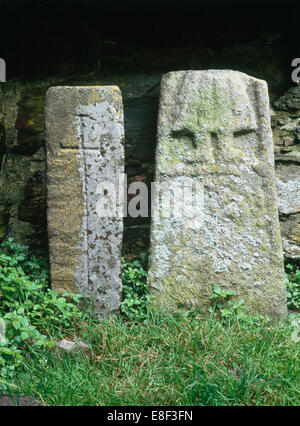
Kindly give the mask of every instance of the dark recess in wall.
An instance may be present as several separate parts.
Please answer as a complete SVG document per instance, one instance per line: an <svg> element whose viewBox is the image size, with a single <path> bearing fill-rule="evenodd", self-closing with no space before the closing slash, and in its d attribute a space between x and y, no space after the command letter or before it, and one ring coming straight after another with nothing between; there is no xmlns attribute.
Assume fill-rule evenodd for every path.
<svg viewBox="0 0 300 426"><path fill-rule="evenodd" d="M260 33L279 32L289 42L285 60L289 62L291 57L295 57L299 41L296 21L299 9L295 1L258 0L246 1L229 0L225 1L155 0L149 1L119 0L84 0L80 1L20 0L0 1L0 56L7 61L7 74L9 79L16 78L34 79L59 73L58 64L69 62L73 62L73 70L90 71L97 57L105 60L107 70L115 70L116 64L111 58L120 55L120 68L125 67L127 72L130 64L126 63L126 57L130 56L142 48L153 49L160 47L209 44L215 46L231 43L234 38L237 42L250 39ZM137 58L134 63L137 70L143 71L143 58Z"/></svg>

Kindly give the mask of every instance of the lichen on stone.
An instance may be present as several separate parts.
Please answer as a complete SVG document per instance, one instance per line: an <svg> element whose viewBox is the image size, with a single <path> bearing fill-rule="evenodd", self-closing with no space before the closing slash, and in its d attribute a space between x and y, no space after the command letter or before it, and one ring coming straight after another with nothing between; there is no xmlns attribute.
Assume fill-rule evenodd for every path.
<svg viewBox="0 0 300 426"><path fill-rule="evenodd" d="M210 303L209 296L215 283L235 293L235 297L244 299L246 304L254 311L272 316L284 317L286 313L283 258L277 209L272 134L270 124L268 94L265 82L253 78L239 72L210 70L206 71L190 71L169 73L163 77L162 82L158 128L158 144L156 154L156 181L171 187L176 179L191 179L195 183L204 182L204 209L198 213L203 216L203 227L188 226L184 217L179 219L173 216L163 219L159 213L152 220L149 282L155 303L159 306L174 309L179 306L197 306L206 312Z"/></svg>

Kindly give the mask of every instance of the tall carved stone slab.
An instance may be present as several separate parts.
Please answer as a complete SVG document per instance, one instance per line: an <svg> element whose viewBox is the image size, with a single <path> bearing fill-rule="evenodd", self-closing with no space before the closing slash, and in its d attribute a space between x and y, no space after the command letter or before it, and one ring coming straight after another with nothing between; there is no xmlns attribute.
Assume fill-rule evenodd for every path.
<svg viewBox="0 0 300 426"><path fill-rule="evenodd" d="M108 181L118 187L119 179L124 173L124 135L122 99L119 88L114 86L105 87L53 87L48 90L46 101L47 168L48 216L48 229L52 288L61 291L75 291L94 301L96 313L104 314L119 308L121 291L121 251L123 224L121 215L113 214L109 217L99 217L96 210L99 197L104 196L99 189L99 184Z"/></svg>
<svg viewBox="0 0 300 426"><path fill-rule="evenodd" d="M275 317L285 317L287 313L282 250L278 218L274 168L272 132L270 126L268 93L266 83L239 72L210 70L198 71L170 72L162 78L158 131L158 144L156 154L156 182L170 188L177 182L191 181L198 190L194 192L194 221L172 214L168 217L162 214L160 200L161 194L157 191L153 201L155 208L152 219L149 282L155 305L172 309L182 306L199 306L204 312L208 309L214 284L234 292L237 299L242 299L253 311Z"/></svg>

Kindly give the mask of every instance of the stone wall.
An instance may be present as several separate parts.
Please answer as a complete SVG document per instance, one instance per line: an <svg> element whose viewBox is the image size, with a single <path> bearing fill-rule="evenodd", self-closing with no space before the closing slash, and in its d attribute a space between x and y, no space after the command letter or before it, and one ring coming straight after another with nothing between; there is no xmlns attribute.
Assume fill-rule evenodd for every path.
<svg viewBox="0 0 300 426"><path fill-rule="evenodd" d="M0 84L0 237L14 236L16 240L30 245L39 253L47 254L45 163L44 104L46 90L53 85L118 85L122 90L125 119L125 147L126 169L129 184L135 180L150 182L153 178L159 87L162 74L174 70L197 69L234 69L267 81L269 89L276 158L276 167L279 196L279 211L286 259L300 260L300 241L299 164L300 122L299 89L291 80L290 39L286 37L286 32L275 26L262 25L260 31L235 21L236 31L220 28L218 20L213 19L217 29L207 30L204 23L201 27L196 20L191 25L187 19L182 28L165 21L165 26L160 28L157 22L152 36L154 41L140 42L138 32L123 40L118 29L114 38L114 30L106 37L97 35L95 28L82 27L79 34L88 33L83 57L74 49L70 50L72 35L66 40L64 49L55 56L54 47L48 63L41 62L31 73L18 73L15 68L15 76ZM123 251L138 252L148 247L150 220L144 218L136 219L127 218L125 222ZM35 46L42 46L43 41L34 40ZM126 21L122 28L129 28ZM19 53L25 61L25 53ZM29 48L28 55L34 55ZM139 29L144 23L139 22Z"/></svg>
<svg viewBox="0 0 300 426"><path fill-rule="evenodd" d="M273 108L271 115L275 148L277 186L279 202L279 213L281 224L281 229L284 252L287 259L300 260L300 86L289 89L286 93L273 103Z"/></svg>

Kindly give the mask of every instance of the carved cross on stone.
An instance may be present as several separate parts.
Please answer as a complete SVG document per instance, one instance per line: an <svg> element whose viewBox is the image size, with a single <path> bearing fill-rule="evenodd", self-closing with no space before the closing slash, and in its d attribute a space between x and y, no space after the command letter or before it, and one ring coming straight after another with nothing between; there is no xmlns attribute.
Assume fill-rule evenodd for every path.
<svg viewBox="0 0 300 426"><path fill-rule="evenodd" d="M234 292L237 299L243 299L252 311L276 317L286 317L286 300L282 251L277 208L272 134L270 125L269 102L266 83L241 73L232 71L211 70L172 72L162 78L158 127L158 140L156 154L156 182L169 188L179 181L183 186L186 181L196 186L203 184L204 191L197 194L200 201L197 214L200 220L191 221L188 227L186 217L165 217L153 216L151 231L151 250L148 280L154 302L158 307L174 310L181 306L195 306L202 311L208 310L214 283ZM154 204L159 205L157 195Z"/></svg>
<svg viewBox="0 0 300 426"><path fill-rule="evenodd" d="M200 160L206 163L218 161L227 150L227 158L230 159L229 150L231 147L233 151L232 159L237 159L236 150L242 151L243 147L241 138L257 131L256 117L246 88L236 79L234 90L236 97L228 96L223 86L223 81L216 76L212 78L212 88L209 92L201 93L197 87L198 81L194 80L190 80L188 73L182 79L179 89L181 94L188 90L191 98L190 102L179 103L175 108L174 120L170 134L171 138L175 140L183 141L183 145L186 145L196 151L203 154L207 153L207 159L202 155L199 159L195 156L195 161ZM230 82L228 88L233 89L233 82Z"/></svg>
<svg viewBox="0 0 300 426"><path fill-rule="evenodd" d="M96 210L98 195L97 188L100 183L108 181L118 187L120 175L124 174L124 133L122 100L120 90L114 86L106 87L54 87L48 90L46 105L48 184L48 226L52 288L62 291L72 290L92 300L95 304L95 311L103 315L119 308L121 292L121 250L123 225L121 217L99 217Z"/></svg>

